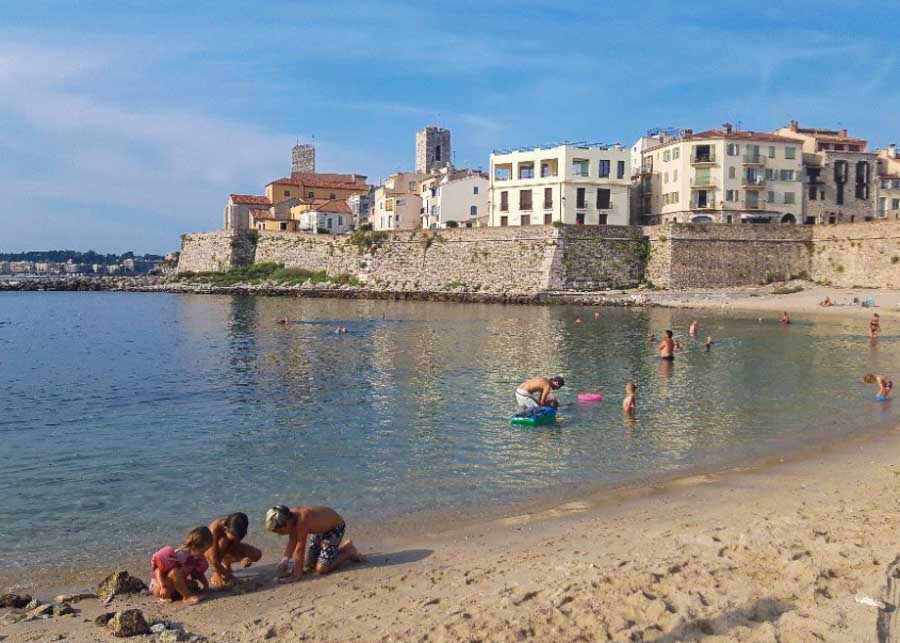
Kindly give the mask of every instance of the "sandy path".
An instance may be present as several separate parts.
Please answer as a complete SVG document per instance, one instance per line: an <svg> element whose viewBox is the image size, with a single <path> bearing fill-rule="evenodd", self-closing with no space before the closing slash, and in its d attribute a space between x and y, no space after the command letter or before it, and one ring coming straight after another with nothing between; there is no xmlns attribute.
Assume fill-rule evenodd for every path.
<svg viewBox="0 0 900 643"><path fill-rule="evenodd" d="M150 615L176 619L215 641L301 640L332 641L450 640L483 641L548 640L875 641L879 610L855 603L856 593L880 596L886 572L900 552L896 526L900 505L900 427L890 432L778 463L688 478L642 488L605 493L534 514L516 516L389 545L393 555L372 555L372 563L291 586L272 586L267 566L248 577L262 579L263 586L253 593L218 598L196 608L160 605L148 599L117 600L113 607L140 606ZM86 622L102 610L97 601L84 601L80 617L1 627L8 641L44 641L63 633L71 641L110 640L103 631ZM885 613L882 628L894 625Z"/></svg>

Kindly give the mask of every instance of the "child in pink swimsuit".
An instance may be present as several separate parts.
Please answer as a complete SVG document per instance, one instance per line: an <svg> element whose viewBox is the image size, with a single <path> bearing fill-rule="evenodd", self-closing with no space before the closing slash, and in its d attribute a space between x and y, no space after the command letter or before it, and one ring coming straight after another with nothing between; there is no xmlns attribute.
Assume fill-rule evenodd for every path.
<svg viewBox="0 0 900 643"><path fill-rule="evenodd" d="M208 563L203 553L213 545L213 537L208 527L199 527L190 531L178 549L168 546L162 548L153 554L151 561L152 576L150 587L151 593L166 602L180 598L188 605L198 604L209 587L205 574L208 568Z"/></svg>

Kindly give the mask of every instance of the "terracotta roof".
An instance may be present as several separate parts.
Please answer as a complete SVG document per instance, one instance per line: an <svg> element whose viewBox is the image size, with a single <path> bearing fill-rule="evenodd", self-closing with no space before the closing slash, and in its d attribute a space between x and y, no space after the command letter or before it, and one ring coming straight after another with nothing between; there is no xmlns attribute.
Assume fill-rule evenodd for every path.
<svg viewBox="0 0 900 643"><path fill-rule="evenodd" d="M814 135L817 141L841 144L851 144L866 145L867 141L863 139L854 138L837 135Z"/></svg>
<svg viewBox="0 0 900 643"><path fill-rule="evenodd" d="M236 204L259 205L271 205L271 201L266 195L253 195L231 194L228 196L232 203Z"/></svg>
<svg viewBox="0 0 900 643"><path fill-rule="evenodd" d="M880 179L900 179L900 174L895 174L885 173L883 174L879 174L878 177Z"/></svg>
<svg viewBox="0 0 900 643"><path fill-rule="evenodd" d="M273 215L269 210L254 209L249 212L250 216L258 220L287 220L285 219L279 219Z"/></svg>
<svg viewBox="0 0 900 643"><path fill-rule="evenodd" d="M772 142L797 143L802 143L803 140L770 133L747 131L734 131L727 133L723 130L709 130L702 132L693 134L692 139L710 139L723 138L737 140L744 140Z"/></svg>
<svg viewBox="0 0 900 643"><path fill-rule="evenodd" d="M295 178L303 180L311 180L330 181L355 184L364 185L367 177L364 175L352 173L351 174L331 173L299 173L292 173L291 178Z"/></svg>
<svg viewBox="0 0 900 643"><path fill-rule="evenodd" d="M267 185L279 184L292 185L300 187L335 189L349 190L361 192L368 192L370 186L362 184L307 178L295 178L285 177L271 182Z"/></svg>
<svg viewBox="0 0 900 643"><path fill-rule="evenodd" d="M313 204L309 211L312 212L323 212L343 214L352 214L352 211L345 201L337 199L332 200L328 200L320 204Z"/></svg>

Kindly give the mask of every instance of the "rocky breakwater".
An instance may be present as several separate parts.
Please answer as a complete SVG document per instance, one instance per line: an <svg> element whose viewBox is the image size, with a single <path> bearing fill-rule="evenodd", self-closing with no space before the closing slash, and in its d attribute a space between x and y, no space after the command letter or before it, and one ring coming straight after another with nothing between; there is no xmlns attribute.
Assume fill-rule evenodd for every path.
<svg viewBox="0 0 900 643"><path fill-rule="evenodd" d="M0 291L19 291L23 292L40 291L141 291L156 290L165 285L167 278L162 276L149 275L133 276L101 276L68 275L64 276L39 276L23 279L0 279Z"/></svg>

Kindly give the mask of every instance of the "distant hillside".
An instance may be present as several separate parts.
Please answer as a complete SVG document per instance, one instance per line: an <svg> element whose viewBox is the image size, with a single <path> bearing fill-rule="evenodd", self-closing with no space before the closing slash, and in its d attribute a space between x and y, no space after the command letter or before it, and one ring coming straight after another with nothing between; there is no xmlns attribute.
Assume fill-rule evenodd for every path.
<svg viewBox="0 0 900 643"><path fill-rule="evenodd" d="M46 251L31 251L19 253L0 253L0 261L8 261L12 262L23 261L64 263L71 261L75 263L108 265L121 263L125 259L140 259L150 261L161 261L165 257L152 254L136 255L132 252L126 252L120 255L116 254L100 254L91 250L84 252L65 250L50 250Z"/></svg>

